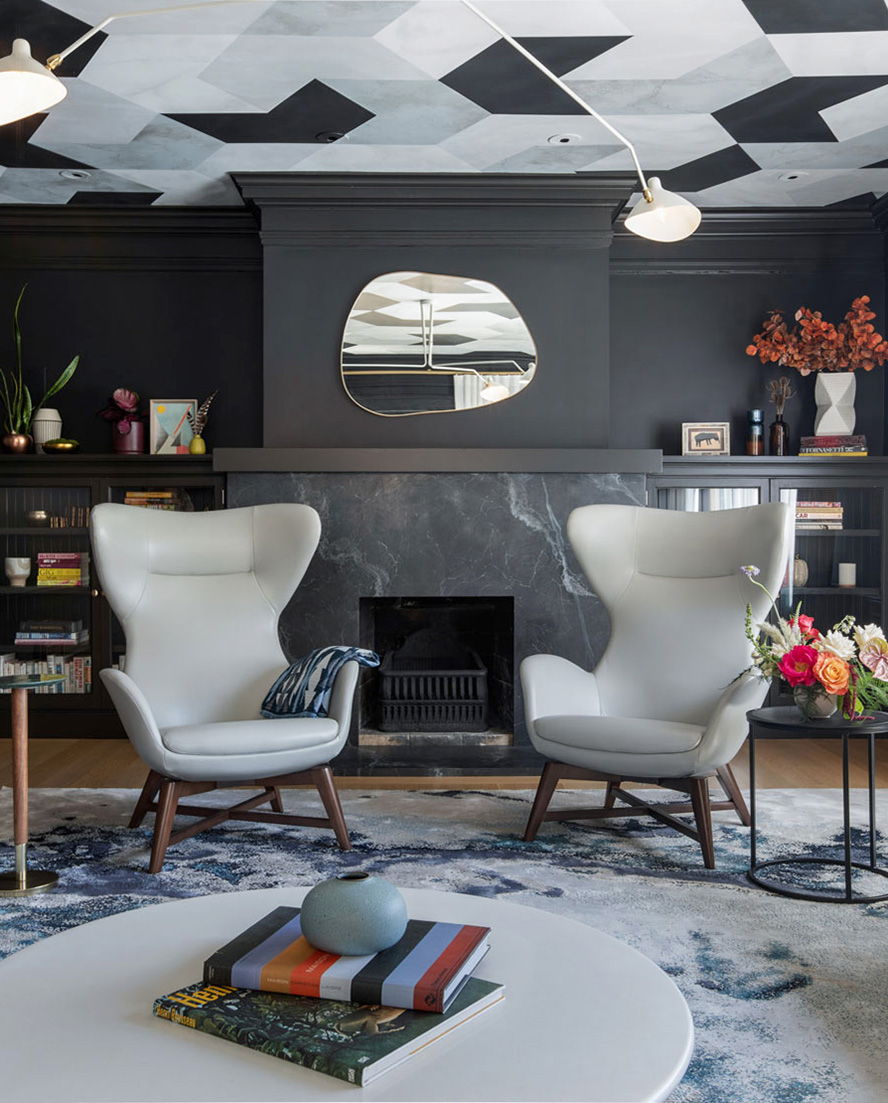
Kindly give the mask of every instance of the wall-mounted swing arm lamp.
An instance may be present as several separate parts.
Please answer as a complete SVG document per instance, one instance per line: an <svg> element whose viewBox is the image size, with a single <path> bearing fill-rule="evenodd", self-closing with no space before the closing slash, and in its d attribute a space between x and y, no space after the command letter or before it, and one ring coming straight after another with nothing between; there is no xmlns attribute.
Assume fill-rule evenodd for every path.
<svg viewBox="0 0 888 1103"><path fill-rule="evenodd" d="M0 126L50 108L66 97L66 88L54 72L65 58L113 21L123 18L160 14L239 3L264 2L268 0L204 0L204 3L190 3L111 14L59 53L51 56L45 66L32 57L29 43L23 39L15 39L11 55L0 60ZM694 232L701 221L700 211L684 198L663 188L656 177L646 178L633 145L628 139L590 106L565 83L470 0L458 1L487 24L503 39L621 142L630 153L641 187L642 197L625 219L626 228L642 237L663 242L682 240Z"/></svg>

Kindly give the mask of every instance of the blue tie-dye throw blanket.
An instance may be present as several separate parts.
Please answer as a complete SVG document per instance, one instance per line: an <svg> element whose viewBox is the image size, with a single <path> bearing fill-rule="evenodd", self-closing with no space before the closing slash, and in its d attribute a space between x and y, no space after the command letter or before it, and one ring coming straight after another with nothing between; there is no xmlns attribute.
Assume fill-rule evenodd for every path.
<svg viewBox="0 0 888 1103"><path fill-rule="evenodd" d="M269 719L303 717L327 717L330 698L336 675L344 664L350 661L357 661L361 666L374 667L379 665L380 659L373 651L342 645L333 645L314 650L293 663L280 675L271 687L261 705L261 714Z"/></svg>

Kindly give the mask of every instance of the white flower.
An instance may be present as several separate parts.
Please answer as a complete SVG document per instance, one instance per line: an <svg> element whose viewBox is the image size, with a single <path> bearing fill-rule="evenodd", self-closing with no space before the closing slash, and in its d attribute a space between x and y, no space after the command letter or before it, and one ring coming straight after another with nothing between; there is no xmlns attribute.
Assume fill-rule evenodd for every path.
<svg viewBox="0 0 888 1103"><path fill-rule="evenodd" d="M855 642L859 650L862 650L867 644L876 639L884 641L885 637L881 627L871 623L864 626L854 626L853 633Z"/></svg>
<svg viewBox="0 0 888 1103"><path fill-rule="evenodd" d="M828 652L843 660L850 661L856 657L856 649L853 641L838 631L832 630L813 643L814 647L821 651Z"/></svg>

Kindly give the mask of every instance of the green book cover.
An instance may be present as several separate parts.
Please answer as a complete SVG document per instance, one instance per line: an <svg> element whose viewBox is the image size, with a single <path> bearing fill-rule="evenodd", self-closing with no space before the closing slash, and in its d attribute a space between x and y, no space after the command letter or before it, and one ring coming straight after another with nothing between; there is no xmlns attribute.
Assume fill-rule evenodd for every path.
<svg viewBox="0 0 888 1103"><path fill-rule="evenodd" d="M504 998L503 985L471 977L444 1014L283 994L197 983L156 999L153 1010L155 1015L341 1079L357 1086L363 1086Z"/></svg>

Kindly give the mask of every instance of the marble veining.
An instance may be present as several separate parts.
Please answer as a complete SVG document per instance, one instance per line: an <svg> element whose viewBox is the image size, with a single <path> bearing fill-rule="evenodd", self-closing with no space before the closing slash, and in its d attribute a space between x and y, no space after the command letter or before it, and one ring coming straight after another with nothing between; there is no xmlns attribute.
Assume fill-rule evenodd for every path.
<svg viewBox="0 0 888 1103"><path fill-rule="evenodd" d="M281 619L281 636L286 653L294 658L319 645L359 642L359 601L367 597L513 596L515 605L515 671L525 656L540 652L558 653L590 670L600 657L608 637L608 615L587 584L569 546L564 528L571 509L591 503L644 504L644 476L619 474L363 473L231 473L227 503L232 507L283 501L308 503L318 511L322 522L321 543L302 583ZM520 696L515 685L515 743L528 745Z"/></svg>

